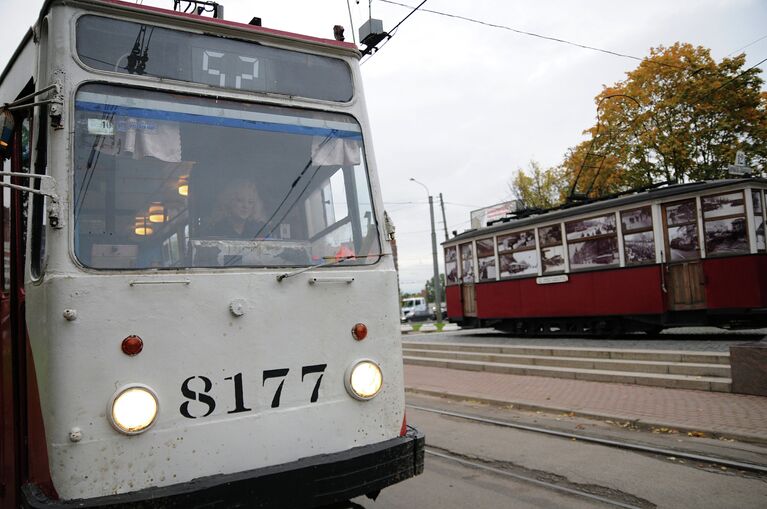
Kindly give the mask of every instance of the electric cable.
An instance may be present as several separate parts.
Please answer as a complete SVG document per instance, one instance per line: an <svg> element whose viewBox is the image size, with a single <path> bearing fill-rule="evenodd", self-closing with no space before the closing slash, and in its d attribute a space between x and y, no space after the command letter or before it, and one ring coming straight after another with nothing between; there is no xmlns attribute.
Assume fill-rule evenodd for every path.
<svg viewBox="0 0 767 509"><path fill-rule="evenodd" d="M705 94L692 101L699 102L707 98L723 88L727 86L740 78L754 69L758 66L767 61L767 57L756 64L743 71L712 90Z"/></svg>
<svg viewBox="0 0 767 509"><path fill-rule="evenodd" d="M767 34L766 34L761 37L732 52L727 55L728 57L745 49L767 38Z"/></svg>
<svg viewBox="0 0 767 509"><path fill-rule="evenodd" d="M524 35L560 43L624 58L635 60L640 62L646 59L640 57L606 49L587 45L555 37L530 32L504 25L492 23L464 16L428 9L420 9L424 12L427 12L438 15L448 17L486 26L493 28L501 29ZM649 61L651 64L678 69L688 69L685 67L661 62ZM408 8L412 8L412 6L391 0L378 0L382 2Z"/></svg>
<svg viewBox="0 0 767 509"><path fill-rule="evenodd" d="M353 41L356 46L357 43L355 33L354 25L352 15L350 4L350 0L346 0L349 17L350 24Z"/></svg>

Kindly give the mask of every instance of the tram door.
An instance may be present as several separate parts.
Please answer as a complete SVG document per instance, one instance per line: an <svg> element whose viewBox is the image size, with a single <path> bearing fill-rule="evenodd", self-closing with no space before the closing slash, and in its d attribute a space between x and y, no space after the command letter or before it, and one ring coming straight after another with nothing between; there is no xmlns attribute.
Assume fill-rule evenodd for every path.
<svg viewBox="0 0 767 509"><path fill-rule="evenodd" d="M663 205L663 215L665 246L667 255L666 276L666 285L668 293L668 305L670 310L675 311L702 309L706 307L705 279L702 262L700 258L700 235L697 218L697 207L695 198Z"/></svg>
<svg viewBox="0 0 767 509"><path fill-rule="evenodd" d="M42 197L21 190L4 187L0 191L0 230L3 242L2 266L0 270L0 507L16 507L18 503L19 487L29 480L38 483L46 493L52 493L42 419L33 361L28 339L25 315L24 275L27 240L26 230L28 221L39 222L41 227L33 229L31 243L33 249L42 252L44 241L42 237L42 219L44 204ZM33 125L30 108L17 111L15 115L10 158L0 161L3 172L44 174L47 163L46 150L48 127L41 123L35 138L37 157L34 170L31 164L31 155L33 151ZM5 181L19 186L39 188L40 183L21 177L0 176ZM21 95L26 95L34 89L31 80ZM27 218L28 202L32 200L32 218Z"/></svg>
<svg viewBox="0 0 767 509"><path fill-rule="evenodd" d="M0 275L0 463L2 474L0 478L0 500L2 507L15 507L17 498L17 488L23 480L22 472L26 472L26 463L22 445L26 440L26 384L19 382L26 378L26 338L23 315L24 309L23 273L24 267L24 241L25 220L23 212L26 197L21 191L4 188L0 192L0 226L3 242L2 271ZM16 116L10 158L2 161L2 170L8 172L29 172L29 121L27 117ZM29 184L17 177L2 176L6 180L18 185Z"/></svg>
<svg viewBox="0 0 767 509"><path fill-rule="evenodd" d="M476 303L475 274L474 267L473 244L470 242L459 246L461 262L461 291L462 313L463 317L477 317Z"/></svg>

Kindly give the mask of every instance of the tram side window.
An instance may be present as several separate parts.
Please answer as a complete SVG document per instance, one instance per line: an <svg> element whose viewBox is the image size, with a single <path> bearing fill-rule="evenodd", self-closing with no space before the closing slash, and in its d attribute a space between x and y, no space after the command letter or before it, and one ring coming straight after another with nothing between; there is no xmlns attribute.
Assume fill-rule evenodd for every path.
<svg viewBox="0 0 767 509"><path fill-rule="evenodd" d="M668 261L673 262L700 258L696 204L696 200L692 199L664 205L664 218L666 229L666 240L669 253Z"/></svg>
<svg viewBox="0 0 767 509"><path fill-rule="evenodd" d="M10 228L10 202L11 190L7 187L2 187L2 209L0 212L2 216L3 248L2 287L2 292L8 292L10 289L10 269L11 257ZM9 158L2 161L2 168L3 172L11 172L11 166ZM6 176L2 176L3 182L9 182L10 178Z"/></svg>
<svg viewBox="0 0 767 509"><path fill-rule="evenodd" d="M478 263L478 281L496 280L496 264L493 238L476 240L476 244Z"/></svg>
<svg viewBox="0 0 767 509"><path fill-rule="evenodd" d="M448 285L458 283L458 271L457 250L455 246L445 247L445 263L446 281Z"/></svg>
<svg viewBox="0 0 767 509"><path fill-rule="evenodd" d="M538 229L538 233L540 245L541 260L542 270L544 274L563 272L565 268L564 248L562 244L562 231L560 223L554 225L542 227Z"/></svg>
<svg viewBox="0 0 767 509"><path fill-rule="evenodd" d="M762 190L752 190L752 196L754 215L754 228L756 235L756 240L757 250L764 252L767 248L767 245L765 239L765 216L764 214L765 210Z"/></svg>
<svg viewBox="0 0 767 509"><path fill-rule="evenodd" d="M598 268L617 264L619 259L615 213L571 222L565 224L570 266L570 270L580 270Z"/></svg>
<svg viewBox="0 0 767 509"><path fill-rule="evenodd" d="M377 230L373 219L370 195L366 187L360 187L360 182L365 183L365 176L360 167L345 167L337 168L330 166L319 173L326 174L308 195L303 210L310 240L313 246L313 262L350 258L364 254L374 256L381 250L377 241ZM290 224L279 223L279 230L273 228L270 233L278 234L280 238L291 237Z"/></svg>
<svg viewBox="0 0 767 509"><path fill-rule="evenodd" d="M654 263L655 259L655 249L652 214L650 206L640 207L640 208L623 211L621 213L621 223L623 236L625 261L627 265L650 263Z"/></svg>
<svg viewBox="0 0 767 509"><path fill-rule="evenodd" d="M532 229L497 237L497 240L500 264L500 274L501 278L505 278L514 276L537 275L539 263L534 231Z"/></svg>
<svg viewBox="0 0 767 509"><path fill-rule="evenodd" d="M340 259L348 263L374 263L380 255L380 245L364 158L360 126L352 117L345 115L183 96L103 85L85 85L76 95L75 168L74 186L75 252L82 265L99 269L247 266L251 267L304 266Z"/></svg>
<svg viewBox="0 0 767 509"><path fill-rule="evenodd" d="M13 191L9 188L2 187L2 224L3 246L2 291L9 292L11 283L11 265L13 257L11 255L11 237L12 233L11 220L12 216L11 209L13 192L18 197L19 203L14 205L21 209L21 231L20 248L24 249L26 241L26 225L27 209L26 205L29 198L29 192ZM25 117L16 125L18 130L14 136L12 143L21 142L20 151L16 152L15 147L11 147L11 157L2 161L2 168L4 172L17 171L26 173L30 172L31 152L31 138L29 117ZM2 176L4 182L13 182L12 177ZM28 185L27 181L16 181L15 183L21 185ZM20 154L20 161L14 162L13 158Z"/></svg>
<svg viewBox="0 0 767 509"><path fill-rule="evenodd" d="M701 200L703 212L706 248L707 256L723 256L748 253L750 249L749 244L744 195L743 191L734 192L702 197Z"/></svg>
<svg viewBox="0 0 767 509"><path fill-rule="evenodd" d="M473 283L475 279L474 276L474 271L473 248L472 243L468 243L460 245L461 267L462 283Z"/></svg>
<svg viewBox="0 0 767 509"><path fill-rule="evenodd" d="M31 239L30 254L30 270L33 278L39 278L44 270L46 250L46 231L47 217L45 213L47 197L40 195L33 195ZM43 121L36 126L36 158L34 172L38 174L45 174L47 170L47 146L48 140L47 133L48 125ZM31 151L31 135L29 123L25 120L28 141L27 146L29 154ZM43 105L39 118L43 119L47 118L47 107ZM38 190L42 182L36 178L33 184Z"/></svg>

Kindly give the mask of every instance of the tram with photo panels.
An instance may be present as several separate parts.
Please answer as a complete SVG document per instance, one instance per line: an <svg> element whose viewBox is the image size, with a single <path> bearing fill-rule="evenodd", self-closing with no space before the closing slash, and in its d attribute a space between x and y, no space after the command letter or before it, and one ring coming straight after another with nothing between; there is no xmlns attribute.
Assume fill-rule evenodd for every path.
<svg viewBox="0 0 767 509"><path fill-rule="evenodd" d="M2 277L2 347L0 361L0 507L311 507L376 493L423 471L423 436L406 424L396 276L375 167L355 45L118 1L49 0L0 78L3 168L2 225L5 242Z"/></svg>
<svg viewBox="0 0 767 509"><path fill-rule="evenodd" d="M765 241L765 178L747 178L672 185L626 194L576 206L559 208L528 216L510 217L486 227L462 233L444 243L447 286L446 293L449 320L469 325L489 325L505 331L522 335L553 334L601 335L637 331L652 333L674 326L707 325L734 328L767 326L767 256Z"/></svg>

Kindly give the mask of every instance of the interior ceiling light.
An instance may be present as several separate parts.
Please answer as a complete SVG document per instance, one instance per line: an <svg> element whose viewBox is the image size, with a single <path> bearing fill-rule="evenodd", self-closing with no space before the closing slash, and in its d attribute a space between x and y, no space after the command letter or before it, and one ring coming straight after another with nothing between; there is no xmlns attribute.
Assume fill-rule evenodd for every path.
<svg viewBox="0 0 767 509"><path fill-rule="evenodd" d="M161 223L165 221L165 209L161 202L153 202L150 206L148 212L148 217L150 222L155 223Z"/></svg>
<svg viewBox="0 0 767 509"><path fill-rule="evenodd" d="M134 234L141 236L151 235L153 232L152 224L148 222L148 218L145 216L137 216L135 221L134 230Z"/></svg>

